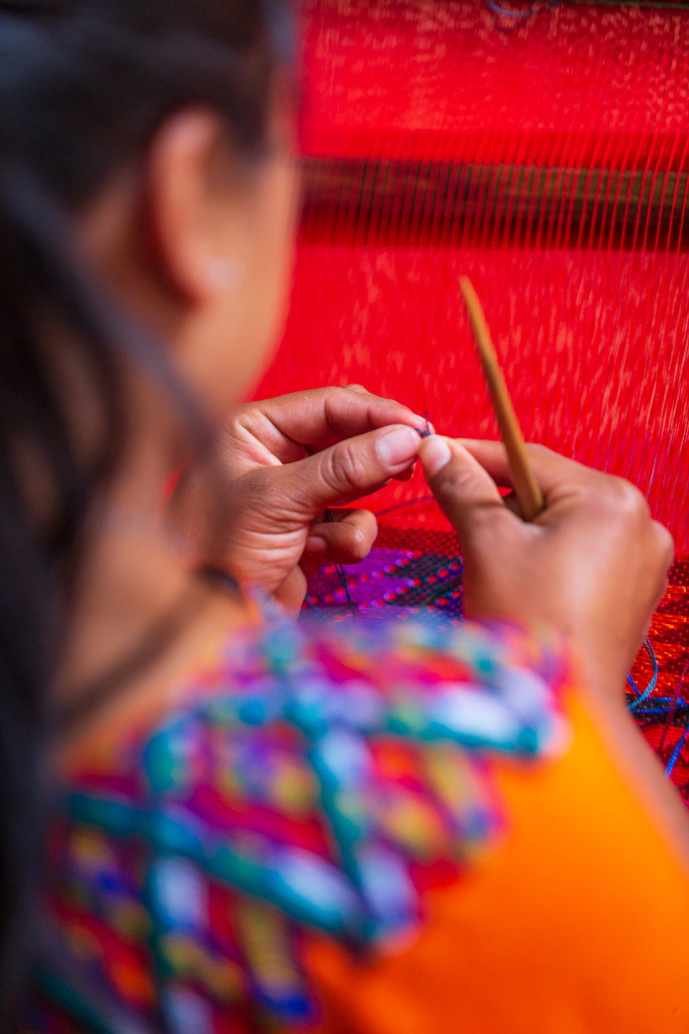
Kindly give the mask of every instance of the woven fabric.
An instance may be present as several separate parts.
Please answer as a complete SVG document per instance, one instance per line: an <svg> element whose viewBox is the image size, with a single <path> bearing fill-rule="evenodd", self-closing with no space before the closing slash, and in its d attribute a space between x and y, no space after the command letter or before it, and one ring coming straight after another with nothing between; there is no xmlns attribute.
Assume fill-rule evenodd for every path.
<svg viewBox="0 0 689 1034"><path fill-rule="evenodd" d="M469 274L482 300L525 436L598 468L630 478L648 495L654 515L674 532L679 558L689 555L687 406L689 314L689 64L689 12L684 4L595 4L568 0L551 7L516 0L507 6L534 16L514 21L495 14L483 0L307 0L304 11L305 104L301 136L305 183L304 207L291 308L284 342L258 396L326 384L359 383L429 414L439 432L468 437L497 437L497 429L457 285L460 274ZM435 577L457 559L456 548L428 538L429 529L448 535L447 523L436 507L422 513L403 508L388 514L384 549L396 527L395 555L376 554L353 580L354 598L371 613L395 599L457 611L460 597L437 598ZM637 715L678 783L687 783L685 686L687 562L679 561L650 636L660 664L654 703L637 707ZM419 475L407 484L393 483L369 504L373 510L416 498L428 491ZM338 605L338 580L314 587L313 606ZM645 654L639 661L637 684L644 687L652 677ZM411 595L403 578L421 580Z"/></svg>
<svg viewBox="0 0 689 1034"><path fill-rule="evenodd" d="M421 614L462 621L462 565L458 541L454 533L427 526L436 506L430 502L401 507L394 513L397 521L416 511L415 525L382 523L376 545L362 564L345 568L346 592L339 575L332 565L327 565L310 583L305 608L343 621L400 618ZM632 685L628 686L628 703L651 746L658 752L667 772L689 804L689 719L689 560L676 561L670 573L668 590L649 631L650 650L641 651L631 674ZM389 523L392 514L383 519Z"/></svg>
<svg viewBox="0 0 689 1034"><path fill-rule="evenodd" d="M459 274L470 275L482 300L526 436L593 465L629 477L649 495L655 515L672 529L681 555L689 550L684 494L689 474L685 386L689 372L688 253L665 230L658 235L650 205L636 207L617 179L595 180L585 173L598 168L640 172L647 189L664 196L686 243L685 201L689 160L689 69L681 56L689 52L689 13L638 7L616 8L565 2L522 23L504 26L480 0L311 0L305 11L306 102L302 138L305 157L366 158L372 167L383 157L416 164L386 184L395 201L356 230L357 203L365 185L345 182L338 196L309 214L308 192L291 309L284 344L258 394L263 396L328 383L357 382L429 413L439 431L466 436L496 436L497 431L457 286ZM444 195L445 180L417 183L419 161L544 170L559 186L523 174L520 189L529 200L522 222L533 227L531 243L492 217L497 194L487 194L485 174L471 196L445 199L445 208L465 204L459 231L449 234L436 205L422 207L429 194ZM586 210L598 213L574 235L571 195L583 190ZM620 211L632 238L621 244L609 230ZM389 503L419 494L416 486L387 489ZM669 173L686 175L680 186Z"/></svg>
<svg viewBox="0 0 689 1034"><path fill-rule="evenodd" d="M165 1030L175 1034L242 1034L275 1022L284 1031L311 1019L314 1008L301 952L304 936L317 932L358 952L394 952L419 930L427 891L448 886L493 847L504 820L493 777L495 758L511 758L518 769L534 759L558 758L572 737L559 705L570 676L560 644L503 624L437 628L434 624L333 626L329 621L309 630L282 619L263 625L244 623L211 648L202 664L170 690L163 714L135 725L103 730L97 743L70 760L63 814L52 836L50 900L73 955L85 964L87 986L125 1011L123 1020L109 1027L104 1007L96 1029L111 1034ZM49 1034L75 1030L66 1017L85 1017L94 1011L69 980L62 983L49 971L42 981L47 996L61 1004L64 1023L53 1007L34 1016L29 1029Z"/></svg>

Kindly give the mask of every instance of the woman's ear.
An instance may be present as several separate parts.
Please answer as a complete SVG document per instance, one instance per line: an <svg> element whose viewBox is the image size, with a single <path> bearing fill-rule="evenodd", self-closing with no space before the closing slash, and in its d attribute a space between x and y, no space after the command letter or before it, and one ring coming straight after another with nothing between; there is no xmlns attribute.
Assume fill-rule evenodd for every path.
<svg viewBox="0 0 689 1034"><path fill-rule="evenodd" d="M154 264L166 287L184 304L195 306L210 301L217 293L236 287L243 277L243 262L241 257L243 221L241 217L243 198L232 199L233 184L239 189L238 178L227 172L230 163L226 131L222 120L210 111L189 109L172 116L161 126L147 153L143 193L143 212Z"/></svg>

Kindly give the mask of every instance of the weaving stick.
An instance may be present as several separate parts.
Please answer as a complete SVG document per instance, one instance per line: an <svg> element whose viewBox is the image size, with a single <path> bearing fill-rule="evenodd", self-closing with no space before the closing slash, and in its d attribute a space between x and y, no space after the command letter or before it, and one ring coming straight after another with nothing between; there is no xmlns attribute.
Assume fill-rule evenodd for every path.
<svg viewBox="0 0 689 1034"><path fill-rule="evenodd" d="M501 436L507 452L508 462L514 488L524 519L531 522L544 508L545 504L543 495L530 466L524 442L502 371L499 364L480 302L468 277L459 277L460 288L467 310L499 426Z"/></svg>

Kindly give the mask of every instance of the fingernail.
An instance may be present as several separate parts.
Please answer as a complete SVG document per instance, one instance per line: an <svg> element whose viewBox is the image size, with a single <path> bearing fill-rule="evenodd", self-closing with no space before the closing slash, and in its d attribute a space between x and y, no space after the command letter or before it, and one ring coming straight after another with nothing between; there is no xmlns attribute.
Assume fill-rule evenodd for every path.
<svg viewBox="0 0 689 1034"><path fill-rule="evenodd" d="M419 454L424 471L429 477L433 477L444 467L448 464L452 456L450 448L447 442L443 437L437 436L432 436L424 439Z"/></svg>
<svg viewBox="0 0 689 1034"><path fill-rule="evenodd" d="M410 427L396 427L386 432L376 440L375 447L378 457L385 466L391 468L410 462L417 456L419 441L418 433Z"/></svg>
<svg viewBox="0 0 689 1034"><path fill-rule="evenodd" d="M428 420L427 416L421 416L417 414L414 414L415 419L418 421L419 426L419 430L427 431L427 427L431 429L431 433L435 433L435 431L432 423Z"/></svg>
<svg viewBox="0 0 689 1034"><path fill-rule="evenodd" d="M305 546L305 552L314 555L321 555L325 553L327 546L326 540L319 536L309 536L306 541Z"/></svg>

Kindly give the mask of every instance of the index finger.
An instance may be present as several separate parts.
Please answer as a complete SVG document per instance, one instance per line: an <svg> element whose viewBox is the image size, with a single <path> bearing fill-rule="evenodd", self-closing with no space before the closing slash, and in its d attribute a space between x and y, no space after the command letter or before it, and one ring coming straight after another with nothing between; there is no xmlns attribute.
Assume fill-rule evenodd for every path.
<svg viewBox="0 0 689 1034"><path fill-rule="evenodd" d="M239 416L240 423L251 432L260 432L261 441L285 462L294 458L292 450L295 445L314 451L320 451L343 440L392 424L405 424L420 430L425 430L425 420L406 406L396 401L371 395L364 390L353 390L349 388L329 387L295 393L251 404Z"/></svg>

